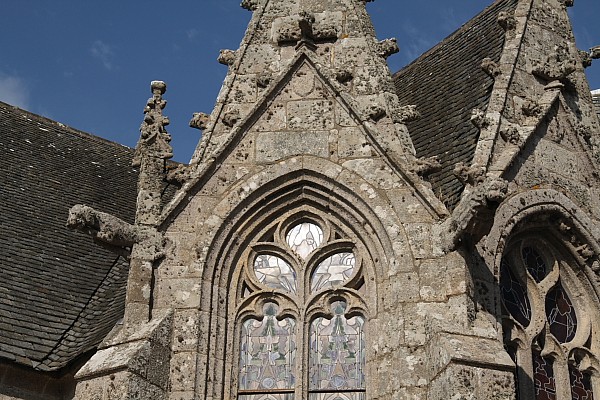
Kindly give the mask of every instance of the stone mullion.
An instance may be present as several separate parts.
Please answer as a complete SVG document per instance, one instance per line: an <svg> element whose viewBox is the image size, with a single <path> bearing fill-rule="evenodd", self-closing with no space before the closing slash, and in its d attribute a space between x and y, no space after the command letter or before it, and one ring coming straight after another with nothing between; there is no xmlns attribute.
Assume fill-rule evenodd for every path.
<svg viewBox="0 0 600 400"><path fill-rule="evenodd" d="M554 375L555 379L556 393L556 400L572 400L571 393L571 388L568 364L567 360L562 358L556 358L553 364Z"/></svg>
<svg viewBox="0 0 600 400"><path fill-rule="evenodd" d="M518 383L517 388L519 392L519 399L535 399L534 369L532 349L530 348L523 349L519 348L517 351L517 356L516 371Z"/></svg>

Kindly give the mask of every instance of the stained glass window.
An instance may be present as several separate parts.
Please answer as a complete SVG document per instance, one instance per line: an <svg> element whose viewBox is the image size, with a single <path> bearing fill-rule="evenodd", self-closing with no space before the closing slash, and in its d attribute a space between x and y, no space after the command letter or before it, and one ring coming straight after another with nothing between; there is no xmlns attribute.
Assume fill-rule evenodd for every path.
<svg viewBox="0 0 600 400"><path fill-rule="evenodd" d="M311 285L311 290L314 292L322 289L336 286L346 282L353 274L356 262L356 259L353 253L344 252L332 255L320 263L313 275Z"/></svg>
<svg viewBox="0 0 600 400"><path fill-rule="evenodd" d="M533 354L534 378L535 394L535 400L556 400L556 386L552 362L552 360L541 356L540 352L534 351Z"/></svg>
<svg viewBox="0 0 600 400"><path fill-rule="evenodd" d="M547 294L545 303L546 309L547 319L550 326L550 331L560 343L565 343L570 341L575 337L577 325L577 320L574 308L572 302L563 288L560 282Z"/></svg>
<svg viewBox="0 0 600 400"><path fill-rule="evenodd" d="M513 318L519 322L522 326L527 327L531 320L531 307L524 287L513 274L506 259L503 259L501 265L500 283L502 298L504 305Z"/></svg>
<svg viewBox="0 0 600 400"><path fill-rule="evenodd" d="M510 314L511 323L503 324L508 330L504 333L506 348L518 367L515 373L519 399L551 400L568 398L567 393L571 393L571 400L593 400L592 376L571 365L573 351L577 348L578 343L586 348L586 352L590 351L592 338L591 334L575 341L578 331L578 313L583 304L592 305L596 300L588 297L584 288L578 280L581 276L572 270L568 263L576 262L566 251L560 252L538 237L534 239L526 239L520 240L510 246L501 261L499 282L503 305ZM588 307L585 312L593 314L592 324L599 320L594 307ZM540 321L534 325L531 321L545 315L545 321ZM532 363L523 363L519 360L531 357ZM537 338L528 343L521 340L527 337ZM556 351L556 341L563 350ZM525 275L526 283L518 278ZM517 271L518 266L528 272ZM570 297L569 293L576 293L577 297ZM595 362L599 362L596 357L590 355ZM570 382L569 387L560 387Z"/></svg>
<svg viewBox="0 0 600 400"><path fill-rule="evenodd" d="M359 316L348 318L344 315L346 304L340 301L332 304L332 310L334 315L331 319L320 317L311 322L310 339L310 355L309 384L311 392L322 392L319 394L311 395L311 399L358 399L364 388L365 343L363 327L364 319ZM356 391L355 395L347 392Z"/></svg>
<svg viewBox="0 0 600 400"><path fill-rule="evenodd" d="M538 283L542 281L546 276L548 272L546 264L544 260L541 256L536 250L536 249L530 246L527 246L522 249L522 257L526 268L531 275Z"/></svg>
<svg viewBox="0 0 600 400"><path fill-rule="evenodd" d="M286 240L291 249L304 259L313 251L321 245L323 240L323 230L318 226L308 222L306 222L295 226L286 234Z"/></svg>
<svg viewBox="0 0 600 400"><path fill-rule="evenodd" d="M584 374L578 369L570 365L569 370L571 386L571 396L572 400L593 400L593 392L591 378L590 374Z"/></svg>
<svg viewBox="0 0 600 400"><path fill-rule="evenodd" d="M351 281L359 269L361 260L356 258L354 247L348 248L349 241L339 227L322 220L320 225L307 221L297 224L274 222L272 226L263 227L263 232L251 246L253 251L244 268L248 268L243 277L253 274L260 284L246 281L241 285L237 312L255 316L241 322L240 357L236 400L366 400L364 374L366 354L364 332L365 318L353 311L350 317L346 313L348 300L336 299L331 308L316 310L318 317L309 318L302 311L310 308L312 316L315 308L306 306L309 300L314 302L314 295L322 300L319 304L328 304L329 293L325 289L345 287L356 289L365 284L364 277ZM254 298L267 301L263 313L256 315ZM359 297L358 292L340 292L342 296ZM296 360L296 355L308 354L309 360ZM278 311L279 306L292 314L294 318ZM324 232L334 232L328 244ZM308 338L300 327L309 327ZM308 372L302 372L302 365L308 365ZM289 297L277 290L295 294ZM308 378L307 382L297 382L302 377ZM339 245L337 253L331 249ZM318 251L326 245L322 253Z"/></svg>
<svg viewBox="0 0 600 400"><path fill-rule="evenodd" d="M296 280L296 273L288 263L276 256L265 254L257 256L254 263L254 271L258 280L262 283L272 288L278 289L282 289L289 292L296 293L297 289Z"/></svg>
<svg viewBox="0 0 600 400"><path fill-rule="evenodd" d="M293 389L295 384L295 366L296 346L295 342L296 330L296 323L292 318L277 319L277 304L269 303L264 306L264 317L260 319L250 319L244 322L242 326L240 367L239 384L240 392L249 391L287 389ZM254 397L246 396L247 400L268 399L286 399L283 397L269 394L267 397L261 396Z"/></svg>

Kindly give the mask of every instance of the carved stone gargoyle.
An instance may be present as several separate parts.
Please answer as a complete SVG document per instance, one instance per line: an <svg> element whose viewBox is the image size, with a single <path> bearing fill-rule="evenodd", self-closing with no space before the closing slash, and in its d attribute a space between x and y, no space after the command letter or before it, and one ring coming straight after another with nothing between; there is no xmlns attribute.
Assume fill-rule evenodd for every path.
<svg viewBox="0 0 600 400"><path fill-rule="evenodd" d="M503 179L494 177L488 177L480 183L473 187L469 193L465 193L462 199L449 218L437 226L438 234L442 241L441 245L443 252L450 252L457 248L458 245L465 234L470 234L476 241L488 233L492 226L495 211L500 204L506 197L508 190L508 182Z"/></svg>

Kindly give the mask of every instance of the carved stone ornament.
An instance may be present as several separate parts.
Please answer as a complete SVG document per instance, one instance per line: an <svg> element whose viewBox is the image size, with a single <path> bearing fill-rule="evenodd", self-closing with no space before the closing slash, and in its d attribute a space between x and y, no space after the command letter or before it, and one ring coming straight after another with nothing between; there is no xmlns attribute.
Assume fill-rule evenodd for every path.
<svg viewBox="0 0 600 400"><path fill-rule="evenodd" d="M241 5L241 7L250 11L255 11L258 9L259 1L260 0L242 0Z"/></svg>
<svg viewBox="0 0 600 400"><path fill-rule="evenodd" d="M584 68L587 68L591 66L593 61L591 54L586 51L580 50L579 51L579 56L580 54L582 64Z"/></svg>
<svg viewBox="0 0 600 400"><path fill-rule="evenodd" d="M381 41L377 43L379 57L380 56L387 59L390 56L399 52L399 47L397 43L397 38L391 38L387 39Z"/></svg>
<svg viewBox="0 0 600 400"><path fill-rule="evenodd" d="M482 183L485 179L485 169L481 166L477 164L473 164L472 166L468 166L461 162L454 165L455 167L453 173L461 183L465 185L469 184L474 186Z"/></svg>
<svg viewBox="0 0 600 400"><path fill-rule="evenodd" d="M151 86L153 96L148 101L144 111L144 120L140 128L141 135L137 144L132 164L134 166L139 166L143 157L161 159L165 160L173 157L173 151L170 145L171 137L166 130L166 126L170 123L168 118L163 115L163 110L166 106L167 102L162 97L166 90L166 84L161 81L152 81Z"/></svg>
<svg viewBox="0 0 600 400"><path fill-rule="evenodd" d="M525 116L530 117L535 117L539 116L542 112L542 108L536 101L529 99L527 99L523 102L522 107L522 111Z"/></svg>
<svg viewBox="0 0 600 400"><path fill-rule="evenodd" d="M272 74L268 72L264 71L257 75L257 83L258 87L263 88L263 89L268 87L272 79Z"/></svg>
<svg viewBox="0 0 600 400"><path fill-rule="evenodd" d="M500 130L500 134L504 141L513 145L518 145L521 141L521 135L520 135L518 127L513 125L509 125L509 126L504 127Z"/></svg>
<svg viewBox="0 0 600 400"><path fill-rule="evenodd" d="M217 59L220 64L228 66L232 66L235 62L236 58L236 52L232 50L226 49L222 49L224 50L220 50L220 53L218 59Z"/></svg>
<svg viewBox="0 0 600 400"><path fill-rule="evenodd" d="M417 109L417 105L407 105L399 108L397 115L397 122L405 124L406 123L417 121L421 118L421 115Z"/></svg>
<svg viewBox="0 0 600 400"><path fill-rule="evenodd" d="M176 186L181 186L190 179L193 170L192 166L184 165L177 165L176 167L168 170L166 178L165 178L168 183L178 185Z"/></svg>
<svg viewBox="0 0 600 400"><path fill-rule="evenodd" d="M370 119L374 121L378 121L387 115L387 113L384 107L378 104L372 104L367 107L367 108L366 112Z"/></svg>
<svg viewBox="0 0 600 400"><path fill-rule="evenodd" d="M592 59L600 59L600 46L596 46L590 49L590 55Z"/></svg>
<svg viewBox="0 0 600 400"><path fill-rule="evenodd" d="M503 11L498 14L498 19L497 19L500 26L506 31L510 31L516 29L516 20L513 13L511 13Z"/></svg>
<svg viewBox="0 0 600 400"><path fill-rule="evenodd" d="M482 62L481 67L484 72L490 76L490 77L495 78L500 75L502 74L500 67L496 62L489 58L485 58Z"/></svg>
<svg viewBox="0 0 600 400"><path fill-rule="evenodd" d="M192 118L189 123L189 126L193 128L201 130L205 130L207 127L210 121L210 115L205 113L200 112L198 113L194 113Z"/></svg>
<svg viewBox="0 0 600 400"><path fill-rule="evenodd" d="M69 229L77 230L87 234L93 237L94 241L117 247L129 247L140 241L137 232L134 226L112 215L102 212L97 211L88 206L82 205L75 205L70 209L68 219L66 225Z"/></svg>
<svg viewBox="0 0 600 400"><path fill-rule="evenodd" d="M532 74L542 79L550 81L564 79L577 69L577 60L571 56L567 48L563 46L557 46L553 52L549 54L545 60L536 62L532 69Z"/></svg>
<svg viewBox="0 0 600 400"><path fill-rule="evenodd" d="M486 114L483 110L478 109L474 109L473 111L472 109L471 121L476 127L480 129L484 129L486 128L490 125L490 121Z"/></svg>
<svg viewBox="0 0 600 400"><path fill-rule="evenodd" d="M241 118L239 110L235 109L234 109L227 111L224 115L222 120L225 125L229 127L233 127L240 119Z"/></svg>
<svg viewBox="0 0 600 400"><path fill-rule="evenodd" d="M353 80L354 78L353 74L349 70L343 69L337 70L335 75L336 79L339 83L345 84Z"/></svg>
<svg viewBox="0 0 600 400"><path fill-rule="evenodd" d="M427 176L432 173L440 171L442 169L442 165L436 156L426 158L416 158L410 167L410 170L418 175L423 177Z"/></svg>

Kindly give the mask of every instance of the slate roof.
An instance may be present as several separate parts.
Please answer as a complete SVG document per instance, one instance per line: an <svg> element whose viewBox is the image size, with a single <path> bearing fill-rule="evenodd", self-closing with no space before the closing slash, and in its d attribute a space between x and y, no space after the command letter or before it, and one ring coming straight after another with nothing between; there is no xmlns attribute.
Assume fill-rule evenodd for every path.
<svg viewBox="0 0 600 400"><path fill-rule="evenodd" d="M437 156L443 167L441 171L430 175L429 180L436 195L451 209L456 206L464 188L452 172L456 163L461 162L470 165L473 158L479 135L479 131L470 121L472 109L478 108L483 110L487 108L494 82L481 68L482 60L487 57L499 63L504 43L504 32L496 21L500 11L513 11L518 0L498 0L447 38L406 67L394 74L395 87L402 105L416 105L422 116L420 120L407 124L418 157L426 157Z"/></svg>
<svg viewBox="0 0 600 400"><path fill-rule="evenodd" d="M57 370L99 343L123 315L127 265L124 260L94 244L89 236L68 230L65 226L69 208L75 204L82 203L115 215L129 222L133 222L135 210L137 172L130 166L133 153L131 149L71 128L0 102L0 275L0 358L33 367L39 370Z"/></svg>

